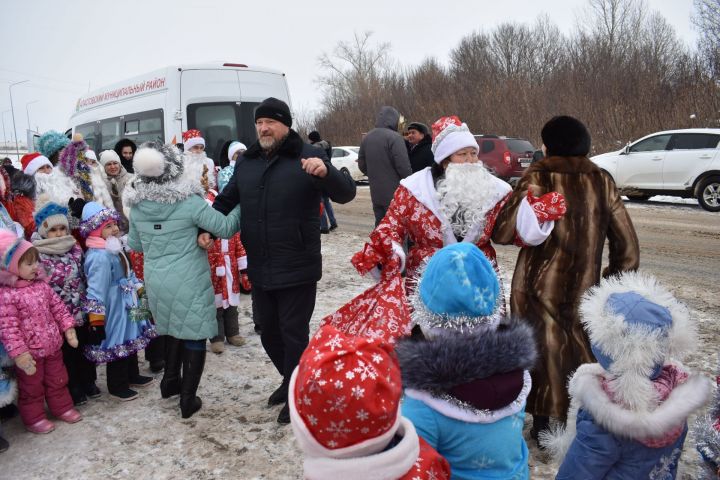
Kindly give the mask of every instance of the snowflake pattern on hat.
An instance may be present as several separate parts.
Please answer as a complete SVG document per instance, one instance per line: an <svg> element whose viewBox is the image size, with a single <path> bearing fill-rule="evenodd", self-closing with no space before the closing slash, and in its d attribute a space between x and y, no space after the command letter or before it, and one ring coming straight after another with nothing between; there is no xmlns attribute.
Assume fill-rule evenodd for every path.
<svg viewBox="0 0 720 480"><path fill-rule="evenodd" d="M202 138L202 135L200 131L196 129L191 129L182 133L182 137L185 144L186 143L192 138Z"/></svg>
<svg viewBox="0 0 720 480"><path fill-rule="evenodd" d="M397 422L401 391L401 380L399 367L391 345L371 338L347 336L331 326L324 326L312 338L299 363L294 389L295 407L306 426L317 442L330 449L344 448L386 434Z"/></svg>
<svg viewBox="0 0 720 480"><path fill-rule="evenodd" d="M432 140L434 143L438 135L450 125L462 126L462 122L458 116L453 115L451 116L446 116L442 117L432 124Z"/></svg>

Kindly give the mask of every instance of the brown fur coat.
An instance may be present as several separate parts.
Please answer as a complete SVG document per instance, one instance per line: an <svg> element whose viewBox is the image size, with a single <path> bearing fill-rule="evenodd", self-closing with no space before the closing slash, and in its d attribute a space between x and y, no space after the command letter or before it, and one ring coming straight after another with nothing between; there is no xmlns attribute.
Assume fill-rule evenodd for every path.
<svg viewBox="0 0 720 480"><path fill-rule="evenodd" d="M594 362L588 339L579 320L577 308L582 294L600 280L605 240L609 241L609 264L602 273L604 277L639 267L639 244L633 225L612 179L585 157L548 157L530 166L518 184L512 196L498 217L493 236L494 242L504 244L512 243L515 237L515 222L519 205L529 185L538 185L544 193L556 190L566 196L567 214L555 224L554 229L545 242L537 246L521 248L512 281L511 298L511 313L517 317L527 319L534 328L540 357L532 374L532 390L527 403L527 411L533 414L550 416L565 419L569 403L567 385L569 377L580 364Z"/></svg>

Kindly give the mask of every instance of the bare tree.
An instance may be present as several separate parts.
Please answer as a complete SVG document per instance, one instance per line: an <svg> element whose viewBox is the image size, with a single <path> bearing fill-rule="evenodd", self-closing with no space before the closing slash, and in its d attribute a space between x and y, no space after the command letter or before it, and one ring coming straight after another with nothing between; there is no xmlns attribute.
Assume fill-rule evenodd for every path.
<svg viewBox="0 0 720 480"><path fill-rule="evenodd" d="M694 0L694 6L696 11L692 18L693 23L699 31L700 35L698 42L699 49L707 64L711 72L716 76L720 75L720 0Z"/></svg>

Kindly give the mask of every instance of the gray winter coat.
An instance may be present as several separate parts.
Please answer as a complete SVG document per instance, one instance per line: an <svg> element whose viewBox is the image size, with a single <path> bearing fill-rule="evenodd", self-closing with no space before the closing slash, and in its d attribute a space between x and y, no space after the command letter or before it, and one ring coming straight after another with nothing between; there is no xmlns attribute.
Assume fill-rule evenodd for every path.
<svg viewBox="0 0 720 480"><path fill-rule="evenodd" d="M395 108L388 106L383 106L379 112L376 123L375 128L369 132L361 142L358 161L359 169L368 176L372 203L379 206L388 207L399 184L400 180L412 174L408 153L403 138L396 132L400 116L399 112Z"/></svg>

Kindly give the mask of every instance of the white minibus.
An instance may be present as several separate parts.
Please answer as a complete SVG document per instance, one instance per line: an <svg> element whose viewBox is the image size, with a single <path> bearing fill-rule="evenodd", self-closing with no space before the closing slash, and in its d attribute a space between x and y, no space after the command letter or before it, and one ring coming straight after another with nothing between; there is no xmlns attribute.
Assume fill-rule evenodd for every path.
<svg viewBox="0 0 720 480"><path fill-rule="evenodd" d="M205 138L207 155L218 162L222 145L229 140L240 140L248 146L256 140L253 115L255 107L266 97L276 97L291 105L285 74L277 70L248 66L240 63L214 63L170 66L95 90L78 99L75 110L69 122L69 129L82 134L91 148L97 151L112 149L120 139L127 138L138 144L146 141L159 140L169 143L182 143L182 132L191 129L199 129Z"/></svg>

